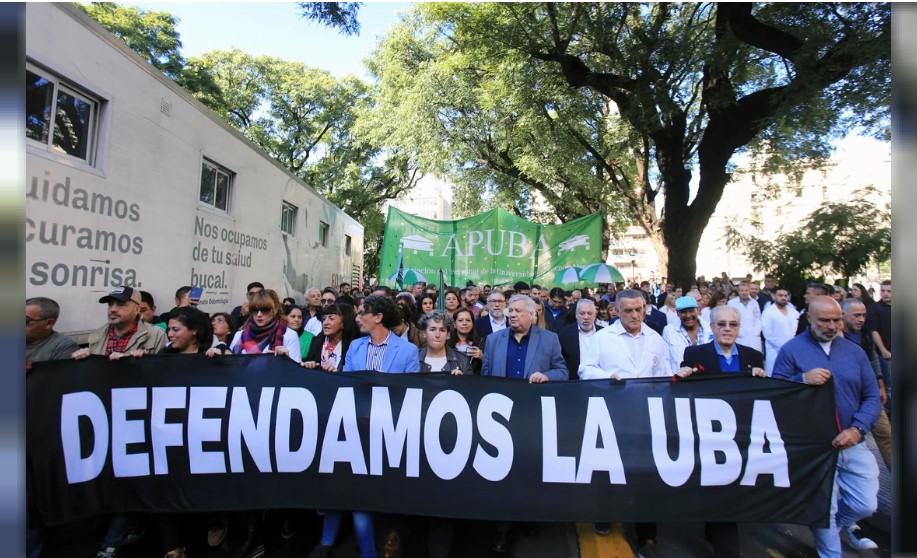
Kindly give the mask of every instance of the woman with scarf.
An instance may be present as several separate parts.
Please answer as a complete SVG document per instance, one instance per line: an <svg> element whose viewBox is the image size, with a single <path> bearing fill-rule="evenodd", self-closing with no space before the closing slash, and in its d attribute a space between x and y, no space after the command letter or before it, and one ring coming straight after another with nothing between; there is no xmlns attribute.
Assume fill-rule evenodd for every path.
<svg viewBox="0 0 917 558"><path fill-rule="evenodd" d="M312 340L311 346L301 365L306 368L318 368L331 372L340 371L343 366L344 360L351 341L357 336L358 329L355 321L353 307L345 303L336 303L323 309L322 324L322 332Z"/></svg>
<svg viewBox="0 0 917 558"><path fill-rule="evenodd" d="M272 353L278 356L286 356L298 363L301 362L301 351L299 337L295 331L287 327L278 295L274 290L266 289L251 294L248 299L250 318L235 335L229 349L234 354L249 354Z"/></svg>

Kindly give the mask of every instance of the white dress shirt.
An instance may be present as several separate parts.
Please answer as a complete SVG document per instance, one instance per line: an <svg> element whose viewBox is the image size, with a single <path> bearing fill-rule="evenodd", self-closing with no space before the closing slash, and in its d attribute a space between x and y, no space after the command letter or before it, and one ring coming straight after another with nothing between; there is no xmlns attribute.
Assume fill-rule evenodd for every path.
<svg viewBox="0 0 917 558"><path fill-rule="evenodd" d="M589 354L581 354L581 362L579 372L580 378L585 380L618 377L622 379L632 378L672 376L668 346L659 334L645 324L641 324L641 331L636 335L632 335L627 332L620 320L594 334L594 350L590 350Z"/></svg>

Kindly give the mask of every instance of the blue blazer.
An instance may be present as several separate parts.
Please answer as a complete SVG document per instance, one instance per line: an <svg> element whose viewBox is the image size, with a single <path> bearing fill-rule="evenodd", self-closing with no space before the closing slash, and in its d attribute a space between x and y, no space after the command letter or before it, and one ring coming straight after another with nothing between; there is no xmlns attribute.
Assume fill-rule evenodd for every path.
<svg viewBox="0 0 917 558"><path fill-rule="evenodd" d="M529 378L533 372L539 371L545 374L552 381L563 381L568 379L568 373L559 342L558 336L554 333L534 325L530 329L530 338L526 354L525 371L525 379ZM506 377L507 346L512 331L509 327L489 335L485 347L481 375Z"/></svg>
<svg viewBox="0 0 917 558"><path fill-rule="evenodd" d="M387 346L383 358L380 371L388 373L411 373L420 372L420 366L418 356L418 348L413 344L402 339L394 333L390 333ZM342 372L359 371L366 370L366 360L369 341L369 337L365 336L353 340L347 352Z"/></svg>

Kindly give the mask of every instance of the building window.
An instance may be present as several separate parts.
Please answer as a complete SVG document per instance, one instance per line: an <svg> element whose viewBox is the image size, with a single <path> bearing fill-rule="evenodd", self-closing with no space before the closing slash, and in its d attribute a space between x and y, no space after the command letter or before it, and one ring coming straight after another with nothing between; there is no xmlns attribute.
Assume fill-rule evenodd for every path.
<svg viewBox="0 0 917 558"><path fill-rule="evenodd" d="M345 235L344 251L346 256L351 256L352 250L352 237L349 235Z"/></svg>
<svg viewBox="0 0 917 558"><path fill-rule="evenodd" d="M47 151L68 155L81 160L92 166L95 162L95 153L97 144L100 101L42 70L29 66L26 72L26 137L35 145L42 145Z"/></svg>
<svg viewBox="0 0 917 558"><path fill-rule="evenodd" d="M230 211L230 197L233 179L233 173L213 162L205 159L202 164L200 191L199 199L201 203L208 205L226 212Z"/></svg>
<svg viewBox="0 0 917 558"><path fill-rule="evenodd" d="M321 246L326 247L328 246L328 242L330 230L330 224L320 221L319 232L319 242Z"/></svg>
<svg viewBox="0 0 917 558"><path fill-rule="evenodd" d="M281 221L281 226L280 224L281 231L289 235L294 235L294 224L297 212L297 208L293 205L285 202L282 204Z"/></svg>

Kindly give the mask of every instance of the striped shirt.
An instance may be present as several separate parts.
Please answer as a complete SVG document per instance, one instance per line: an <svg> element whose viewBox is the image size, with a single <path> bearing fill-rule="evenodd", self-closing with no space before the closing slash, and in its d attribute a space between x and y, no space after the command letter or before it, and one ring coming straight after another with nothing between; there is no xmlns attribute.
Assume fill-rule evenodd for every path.
<svg viewBox="0 0 917 558"><path fill-rule="evenodd" d="M370 337L367 348L366 370L381 371L382 362L385 354L391 332L389 333L383 342L378 345L374 344Z"/></svg>

